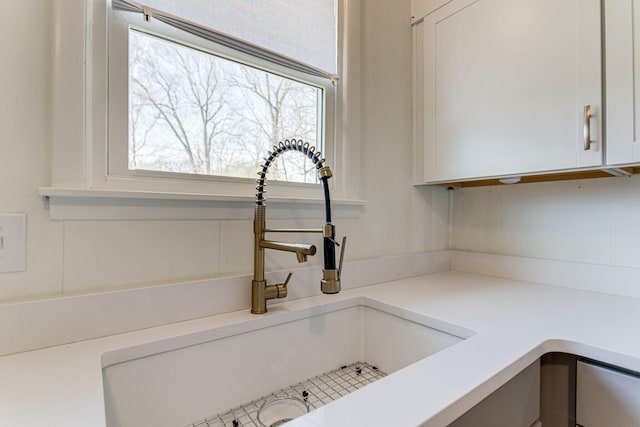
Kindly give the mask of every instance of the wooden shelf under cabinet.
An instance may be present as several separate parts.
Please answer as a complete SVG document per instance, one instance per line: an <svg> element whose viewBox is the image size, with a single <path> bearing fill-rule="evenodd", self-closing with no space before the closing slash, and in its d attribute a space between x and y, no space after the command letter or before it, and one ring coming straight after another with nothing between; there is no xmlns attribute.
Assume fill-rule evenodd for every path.
<svg viewBox="0 0 640 427"><path fill-rule="evenodd" d="M529 175L521 176L519 182L512 184L506 184L500 181L506 177L500 177L456 182L447 182L437 183L434 185L457 188L464 188L499 185L510 185L530 183L556 181L601 178L612 177L629 176L640 173L640 165L635 167L613 168L590 170L560 172L535 175Z"/></svg>

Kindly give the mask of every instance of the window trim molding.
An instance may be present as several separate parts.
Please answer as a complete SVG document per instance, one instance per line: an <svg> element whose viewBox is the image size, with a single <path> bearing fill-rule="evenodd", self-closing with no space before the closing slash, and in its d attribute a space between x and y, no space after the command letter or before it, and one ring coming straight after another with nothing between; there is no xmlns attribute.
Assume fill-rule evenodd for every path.
<svg viewBox="0 0 640 427"><path fill-rule="evenodd" d="M320 127L318 135L324 142L323 153L325 158L332 159L336 142L335 138L337 89L329 79L308 75L260 60L205 40L200 40L197 36L187 33L156 20L145 22L139 13L108 10L108 82L108 139L106 143L106 181L100 188L125 188L135 180L134 188L144 187L154 173L156 183L166 180L174 181L169 186L175 191L209 191L197 183L198 179L210 186L212 191L226 193L233 190L225 187L231 177L220 175L193 175L183 181L184 189L178 189L175 181L184 178L186 174L167 172L128 170L128 115L121 113L128 110L128 64L128 53L117 48L128 44L130 28L172 42L255 68L320 89L323 93L319 100L319 121L325 125ZM290 183L280 182L274 186L286 185ZM149 189L155 188L156 184L149 184Z"/></svg>
<svg viewBox="0 0 640 427"><path fill-rule="evenodd" d="M254 214L255 196L248 196L194 193L182 193L108 190L52 187L39 187L38 192L44 199L48 207L50 219L55 220L252 220ZM320 198L274 197L267 200L269 219L324 219L324 200ZM337 219L356 219L361 216L369 202L360 200L332 199L333 217Z"/></svg>

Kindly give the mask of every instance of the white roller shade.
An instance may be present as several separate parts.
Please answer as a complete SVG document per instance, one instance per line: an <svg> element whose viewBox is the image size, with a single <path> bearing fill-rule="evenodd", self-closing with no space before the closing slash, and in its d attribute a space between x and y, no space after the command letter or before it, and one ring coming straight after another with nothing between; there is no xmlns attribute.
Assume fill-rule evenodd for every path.
<svg viewBox="0 0 640 427"><path fill-rule="evenodd" d="M114 9L144 13L167 24L198 36L276 64L313 75L332 79L336 79L336 15L335 0L169 0L145 0L144 4L129 0L111 0Z"/></svg>

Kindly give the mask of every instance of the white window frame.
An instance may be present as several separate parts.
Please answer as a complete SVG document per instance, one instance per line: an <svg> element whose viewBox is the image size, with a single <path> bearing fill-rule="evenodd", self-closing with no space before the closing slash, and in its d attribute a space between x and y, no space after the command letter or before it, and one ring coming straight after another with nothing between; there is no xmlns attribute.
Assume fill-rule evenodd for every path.
<svg viewBox="0 0 640 427"><path fill-rule="evenodd" d="M254 189L254 179L219 176L208 176L156 171L137 171L128 169L128 50L129 30L130 26L151 34L155 34L224 57L318 87L324 90L323 108L320 112L323 125L320 133L324 140L323 154L330 166L334 165L336 140L336 85L327 79L319 78L307 75L256 59L175 29L152 18L148 23L144 21L142 14L116 11L105 2L107 23L107 71L108 122L105 148L95 152L93 182L96 188L116 189L238 195L249 195ZM293 196L312 196L317 190L319 184L309 184L272 181L269 187L270 195L278 197Z"/></svg>

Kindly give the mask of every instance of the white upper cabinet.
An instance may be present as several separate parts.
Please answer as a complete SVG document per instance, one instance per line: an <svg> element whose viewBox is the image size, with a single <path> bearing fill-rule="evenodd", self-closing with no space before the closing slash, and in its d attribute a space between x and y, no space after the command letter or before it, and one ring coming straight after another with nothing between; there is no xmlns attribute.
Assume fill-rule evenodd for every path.
<svg viewBox="0 0 640 427"><path fill-rule="evenodd" d="M606 80L606 162L610 165L621 165L640 162L640 143L638 134L640 123L640 0L612 0L605 2Z"/></svg>
<svg viewBox="0 0 640 427"><path fill-rule="evenodd" d="M426 1L415 0L414 7L420 6L429 13L415 26L414 39L416 98L416 134L418 153L423 162L418 161L417 182L444 182L602 166L603 150L601 131L602 100L601 59L601 0L472 0ZM585 118L585 106L590 106L592 118ZM585 137L588 132L590 142L585 145Z"/></svg>

